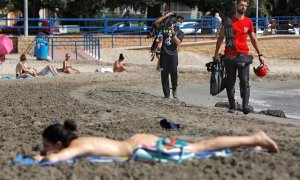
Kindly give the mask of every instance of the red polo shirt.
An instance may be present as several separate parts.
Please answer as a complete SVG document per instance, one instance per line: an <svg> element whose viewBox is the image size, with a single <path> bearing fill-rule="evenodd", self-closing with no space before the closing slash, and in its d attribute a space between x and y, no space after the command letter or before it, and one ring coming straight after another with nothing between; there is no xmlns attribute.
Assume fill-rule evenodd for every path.
<svg viewBox="0 0 300 180"><path fill-rule="evenodd" d="M232 24L234 36L234 41L236 49L237 50L232 50L232 49L225 47L225 55L228 56L232 57L236 56L241 53L246 54L250 53L249 52L249 48L246 41L247 41L247 37L250 33L254 32L254 29L252 21L248 18L244 16L244 18L240 20L238 19L233 15L231 18L232 18Z"/></svg>

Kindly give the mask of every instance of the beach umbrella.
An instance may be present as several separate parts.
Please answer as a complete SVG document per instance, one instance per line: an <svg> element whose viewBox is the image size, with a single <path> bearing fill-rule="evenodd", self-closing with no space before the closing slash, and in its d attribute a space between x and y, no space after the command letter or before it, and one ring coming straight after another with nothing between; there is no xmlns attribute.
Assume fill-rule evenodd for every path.
<svg viewBox="0 0 300 180"><path fill-rule="evenodd" d="M0 55L4 55L10 53L13 49L13 43L11 39L7 36L6 35L2 35L1 37L0 35Z"/></svg>

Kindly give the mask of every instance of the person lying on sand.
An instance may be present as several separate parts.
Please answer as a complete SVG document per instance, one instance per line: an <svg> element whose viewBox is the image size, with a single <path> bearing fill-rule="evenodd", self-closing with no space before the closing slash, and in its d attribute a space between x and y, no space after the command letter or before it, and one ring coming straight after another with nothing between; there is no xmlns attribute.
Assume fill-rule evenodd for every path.
<svg viewBox="0 0 300 180"><path fill-rule="evenodd" d="M63 62L63 68L58 70L68 74L74 74L79 73L81 72L77 69L71 66L70 60L68 59L70 59L70 55L67 53L65 56L65 60Z"/></svg>
<svg viewBox="0 0 300 180"><path fill-rule="evenodd" d="M149 145L157 141L160 137L150 134L137 134L125 140L121 141L114 140L102 137L78 137L74 132L77 127L74 121L68 120L61 124L53 124L44 129L42 134L44 150L41 153L41 155L37 155L33 158L39 162L44 161L55 162L76 157L95 156L118 157L131 156L138 145L144 144ZM262 131L256 133L249 136L223 136L197 142L193 143L187 143L192 153L197 153L226 148L243 148L260 146L267 149L271 152L278 153L279 151L278 145Z"/></svg>
<svg viewBox="0 0 300 180"><path fill-rule="evenodd" d="M114 65L113 66L113 72L129 72L129 69L122 64L122 62L124 59L124 58L123 54L120 54L119 59L115 61Z"/></svg>
<svg viewBox="0 0 300 180"><path fill-rule="evenodd" d="M51 65L47 65L47 66L37 74L40 76L46 76L49 72L53 75L50 76L54 76L59 75L57 69L56 71L57 67L56 69L55 67Z"/></svg>

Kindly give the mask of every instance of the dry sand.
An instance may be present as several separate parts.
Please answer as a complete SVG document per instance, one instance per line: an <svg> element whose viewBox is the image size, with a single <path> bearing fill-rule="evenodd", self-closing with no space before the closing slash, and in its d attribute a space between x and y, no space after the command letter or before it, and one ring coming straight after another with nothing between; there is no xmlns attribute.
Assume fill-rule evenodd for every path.
<svg viewBox="0 0 300 180"><path fill-rule="evenodd" d="M240 114L236 115L229 114L225 109L214 108L210 106L196 106L176 99L162 99L162 93L149 93L149 88L161 88L160 75L155 70L156 62L150 62L149 52L117 49L102 51L102 63L92 62L82 62L77 66L83 73L79 75L63 75L52 78L40 78L29 80L13 80L7 81L1 80L0 137L0 179L141 179L300 179L300 150L300 133L298 124L272 122L272 117L268 117L269 122L262 120L263 118L244 115ZM10 161L16 154L21 152L22 145L26 153L35 154L42 148L40 135L43 129L55 119L65 120L74 119L79 125L78 134L84 136L102 136L119 140L126 138L136 133L145 132L165 136L177 137L186 140L193 141L223 135L243 135L250 134L258 130L264 130L279 143L280 150L279 154L241 152L234 152L232 156L225 158L198 159L178 164L167 163L163 164L157 163L146 164L138 162L98 164L81 161L74 164L63 164L53 167L23 166L12 165ZM205 83L209 82L209 75L205 69L204 64L210 60L210 56L204 56L188 52L180 52L179 79L179 85ZM300 61L276 60L268 60L271 71L267 78L259 79L251 75L252 81L262 81L267 84L271 80L299 79L299 74ZM127 73L93 73L97 69L110 66L121 51L125 56L125 63L135 72ZM178 131L165 131L160 127L159 122L163 117L181 124L183 128ZM8 61L3 65L2 74L13 75L18 55L8 55ZM29 60L29 65L40 69L48 63ZM61 67L61 62L55 62L56 67Z"/></svg>

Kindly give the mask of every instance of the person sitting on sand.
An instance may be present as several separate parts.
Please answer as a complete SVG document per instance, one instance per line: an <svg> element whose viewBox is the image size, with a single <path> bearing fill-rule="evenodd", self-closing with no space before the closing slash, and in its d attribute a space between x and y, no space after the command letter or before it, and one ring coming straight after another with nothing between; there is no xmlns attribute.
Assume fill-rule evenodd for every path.
<svg viewBox="0 0 300 180"><path fill-rule="evenodd" d="M25 54L23 54L20 56L20 60L16 66L16 78L22 78L33 77L37 77L38 75L36 69L32 68L27 66L27 59Z"/></svg>
<svg viewBox="0 0 300 180"><path fill-rule="evenodd" d="M79 73L81 72L77 69L71 66L70 60L68 59L70 59L70 55L67 53L65 56L65 60L63 61L63 65L62 72L69 74L74 74Z"/></svg>
<svg viewBox="0 0 300 180"><path fill-rule="evenodd" d="M114 65L113 66L113 72L129 72L129 69L122 64L122 62L124 59L124 58L123 54L120 54L119 59L115 61Z"/></svg>
<svg viewBox="0 0 300 180"><path fill-rule="evenodd" d="M138 145L144 144L149 145L155 143L160 137L150 134L137 134L126 140L120 141L110 139L102 137L78 137L74 132L77 127L74 121L70 120L66 120L63 125L58 123L50 125L46 128L44 130L42 134L44 150L38 155L34 156L34 159L39 162L44 161L55 162L77 157L97 156L114 157L124 157L131 156ZM254 147L259 146L267 149L271 152L277 153L279 150L278 145L262 131L261 131L249 136L226 136L218 137L193 143L186 143L192 153L198 153L226 148L232 148L230 149L239 148Z"/></svg>
<svg viewBox="0 0 300 180"><path fill-rule="evenodd" d="M55 67L51 65L47 65L43 70L38 73L36 69L31 67L27 67L27 59L25 54L22 54L20 57L20 62L17 64L16 69L16 78L25 78L30 77L45 76L49 73L51 73L52 76L54 76L58 75L58 72L57 72Z"/></svg>

